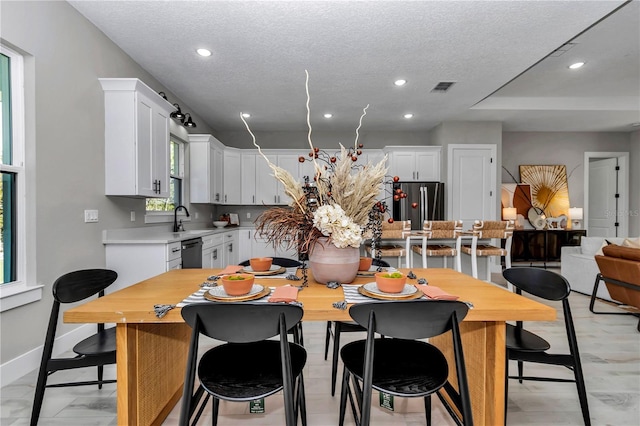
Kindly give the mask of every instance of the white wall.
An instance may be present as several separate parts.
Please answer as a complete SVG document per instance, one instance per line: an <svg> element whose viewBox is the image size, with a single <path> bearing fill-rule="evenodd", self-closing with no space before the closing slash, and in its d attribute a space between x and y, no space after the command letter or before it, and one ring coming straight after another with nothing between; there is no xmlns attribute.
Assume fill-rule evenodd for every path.
<svg viewBox="0 0 640 426"><path fill-rule="evenodd" d="M35 175L36 191L28 195L35 198L33 227L27 230L34 235L36 282L45 285L41 301L0 313L0 364L5 365L16 358L42 346L52 302L51 285L58 276L75 269L105 266L105 256L101 233L103 229L143 226L144 200L104 196L104 98L98 77L138 77L156 91L165 91L172 102L177 102L186 110L191 110L161 85L67 3L45 2L2 2L0 18L1 37L3 41L26 54L27 127L26 132L30 144L28 155L36 162L31 170ZM83 209L99 209L100 223L84 224ZM194 114L200 133L213 131L198 116ZM61 323L59 333L68 333L78 326ZM185 140L186 130L181 126L172 126ZM130 222L130 211L136 211L136 222ZM208 217L211 208L205 205L203 217Z"/></svg>
<svg viewBox="0 0 640 426"><path fill-rule="evenodd" d="M568 177L568 185L570 205L584 207L584 152L591 151L630 152L630 180L629 191L631 198L631 205L638 206L638 195L640 191L639 164L639 148L632 149L631 134L620 132L603 132L599 133L577 132L505 132L503 136L502 155L502 166L508 170L516 179L520 180L519 171L519 165L565 165ZM638 235L638 221L630 219L630 235ZM514 183L506 171L502 170L502 183ZM636 135L635 145L640 144Z"/></svg>

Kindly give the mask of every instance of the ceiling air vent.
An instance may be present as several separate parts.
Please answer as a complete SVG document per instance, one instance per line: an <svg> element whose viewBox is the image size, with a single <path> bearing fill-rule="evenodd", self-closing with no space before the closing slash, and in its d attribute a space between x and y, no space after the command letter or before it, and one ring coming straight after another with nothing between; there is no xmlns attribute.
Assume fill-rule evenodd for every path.
<svg viewBox="0 0 640 426"><path fill-rule="evenodd" d="M442 93L447 92L450 88L451 86L455 84L455 82L439 82L431 91L431 92Z"/></svg>

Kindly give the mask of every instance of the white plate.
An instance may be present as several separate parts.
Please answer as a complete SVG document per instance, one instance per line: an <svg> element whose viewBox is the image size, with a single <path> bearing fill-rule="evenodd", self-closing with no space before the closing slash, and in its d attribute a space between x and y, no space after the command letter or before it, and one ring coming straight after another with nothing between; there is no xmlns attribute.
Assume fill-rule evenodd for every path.
<svg viewBox="0 0 640 426"><path fill-rule="evenodd" d="M233 299L240 296L231 296L226 293L222 285L219 285L208 290L209 294L215 297L222 298L228 297ZM263 286L258 284L254 284L248 294L241 296L244 297L249 297L256 294L260 293L264 290Z"/></svg>
<svg viewBox="0 0 640 426"><path fill-rule="evenodd" d="M250 273L255 272L269 272L278 270L282 268L280 265L278 265L272 264L269 270L270 271L254 271L251 266L247 266L243 267L243 270Z"/></svg>
<svg viewBox="0 0 640 426"><path fill-rule="evenodd" d="M375 294L379 294L383 296L408 296L413 294L418 291L416 287L412 285L406 284L401 292L397 293L392 293L382 292L378 287L376 282L372 282L363 285L364 289L371 293Z"/></svg>

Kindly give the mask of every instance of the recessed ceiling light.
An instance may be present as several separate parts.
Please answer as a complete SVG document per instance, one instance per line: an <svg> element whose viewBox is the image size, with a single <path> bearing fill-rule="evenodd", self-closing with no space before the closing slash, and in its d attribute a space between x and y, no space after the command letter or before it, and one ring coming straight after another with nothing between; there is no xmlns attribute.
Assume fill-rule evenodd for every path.
<svg viewBox="0 0 640 426"><path fill-rule="evenodd" d="M577 69L582 67L582 66L586 64L583 62L577 62L573 64L572 64L567 68L571 69Z"/></svg>
<svg viewBox="0 0 640 426"><path fill-rule="evenodd" d="M397 86L402 86L406 84L407 82L407 81L403 79L399 79L394 82L394 84Z"/></svg>
<svg viewBox="0 0 640 426"><path fill-rule="evenodd" d="M333 115L330 113L325 113L323 116L328 119L328 118L332 118Z"/></svg>
<svg viewBox="0 0 640 426"><path fill-rule="evenodd" d="M248 113L242 113L242 117L247 118L251 117L252 116Z"/></svg>
<svg viewBox="0 0 640 426"><path fill-rule="evenodd" d="M210 50L204 48L200 48L195 51L200 55L204 57L208 57L212 54Z"/></svg>
<svg viewBox="0 0 640 426"><path fill-rule="evenodd" d="M406 114L405 113L403 117L406 119L410 119L413 118L413 114L409 113Z"/></svg>

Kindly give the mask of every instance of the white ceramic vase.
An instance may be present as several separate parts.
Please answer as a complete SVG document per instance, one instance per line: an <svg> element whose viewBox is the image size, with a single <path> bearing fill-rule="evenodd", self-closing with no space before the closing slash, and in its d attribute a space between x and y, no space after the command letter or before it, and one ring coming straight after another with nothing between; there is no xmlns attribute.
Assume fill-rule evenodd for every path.
<svg viewBox="0 0 640 426"><path fill-rule="evenodd" d="M360 249L352 247L338 248L333 244L328 242L328 238L320 238L314 246L309 255L309 265L314 281L324 284L330 281L334 281L340 283L351 283L356 277L358 270L360 258Z"/></svg>

